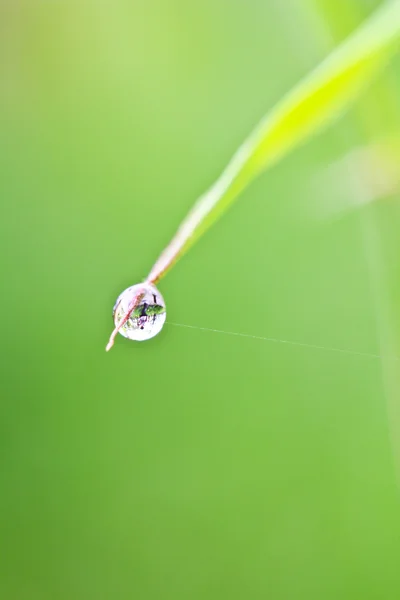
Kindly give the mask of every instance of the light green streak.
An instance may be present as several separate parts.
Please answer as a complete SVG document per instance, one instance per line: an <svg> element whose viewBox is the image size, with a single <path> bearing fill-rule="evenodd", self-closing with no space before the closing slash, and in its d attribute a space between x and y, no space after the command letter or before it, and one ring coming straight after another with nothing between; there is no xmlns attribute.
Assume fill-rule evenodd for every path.
<svg viewBox="0 0 400 600"><path fill-rule="evenodd" d="M349 105L387 62L396 49L400 38L400 0L393 0L384 4L323 62L284 97L267 115L239 149L221 176L208 192L200 198L181 226L176 235L155 264L147 280L157 282L207 229L221 216L237 197L260 173L274 164L299 144L305 142L310 136L330 123Z"/></svg>

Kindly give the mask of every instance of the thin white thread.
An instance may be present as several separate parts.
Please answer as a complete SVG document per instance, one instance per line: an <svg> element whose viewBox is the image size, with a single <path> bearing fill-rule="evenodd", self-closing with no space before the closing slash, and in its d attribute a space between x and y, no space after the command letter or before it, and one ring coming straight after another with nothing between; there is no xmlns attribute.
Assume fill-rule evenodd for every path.
<svg viewBox="0 0 400 600"><path fill-rule="evenodd" d="M244 333L227 331L178 323L167 321L166 324L181 327L222 334L248 338L275 343L285 344L289 345L333 352L383 360L391 360L400 361L400 357L396 356L384 356L377 354L334 347L325 346L275 338L258 336Z"/></svg>

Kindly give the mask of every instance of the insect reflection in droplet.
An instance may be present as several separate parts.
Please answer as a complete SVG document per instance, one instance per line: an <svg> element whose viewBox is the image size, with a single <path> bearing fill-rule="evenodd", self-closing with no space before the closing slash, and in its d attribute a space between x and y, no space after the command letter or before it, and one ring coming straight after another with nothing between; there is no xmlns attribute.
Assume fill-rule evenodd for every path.
<svg viewBox="0 0 400 600"><path fill-rule="evenodd" d="M146 282L132 286L123 291L118 298L114 307L113 312L114 323L116 327L124 318L128 311L132 309L132 303L139 294L139 302L132 311L129 317L126 321L119 329L119 333L125 337L132 340L141 341L147 340L155 336L161 331L166 319L166 309L163 297L155 286Z"/></svg>

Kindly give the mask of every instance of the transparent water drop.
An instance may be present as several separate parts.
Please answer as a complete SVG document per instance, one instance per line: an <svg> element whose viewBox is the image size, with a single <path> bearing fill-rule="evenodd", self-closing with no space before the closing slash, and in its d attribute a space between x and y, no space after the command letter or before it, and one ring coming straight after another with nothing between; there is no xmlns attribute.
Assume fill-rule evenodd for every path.
<svg viewBox="0 0 400 600"><path fill-rule="evenodd" d="M166 320L166 312L165 301L155 285L145 283L132 286L123 291L118 298L113 310L113 315L115 326L122 320L132 306L132 303L138 294L142 294L139 304L135 307L126 323L119 330L120 334L129 339L139 341L149 340L160 332Z"/></svg>

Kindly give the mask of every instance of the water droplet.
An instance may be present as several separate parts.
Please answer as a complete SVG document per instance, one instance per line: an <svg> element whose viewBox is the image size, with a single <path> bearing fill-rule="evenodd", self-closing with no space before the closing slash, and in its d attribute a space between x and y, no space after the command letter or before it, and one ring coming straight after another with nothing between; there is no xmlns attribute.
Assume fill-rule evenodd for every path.
<svg viewBox="0 0 400 600"><path fill-rule="evenodd" d="M142 294L140 301L124 325L120 328L119 333L125 337L132 340L141 341L147 340L158 334L161 330L166 319L166 309L163 297L154 285L146 283L147 284L138 284L130 287L121 293L117 300L113 310L113 316L116 327L127 313L131 306L133 301L138 294Z"/></svg>

